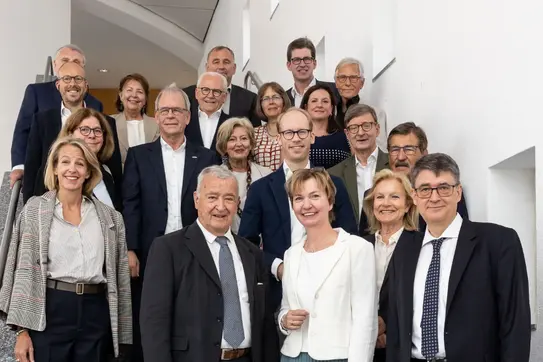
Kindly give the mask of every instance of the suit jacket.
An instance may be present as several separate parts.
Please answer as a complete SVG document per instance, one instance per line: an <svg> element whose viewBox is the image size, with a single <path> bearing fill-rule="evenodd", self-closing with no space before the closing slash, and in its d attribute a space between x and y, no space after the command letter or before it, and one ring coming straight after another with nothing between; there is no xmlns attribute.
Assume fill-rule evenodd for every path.
<svg viewBox="0 0 543 362"><path fill-rule="evenodd" d="M242 215L239 231L239 235L248 239L256 245L260 245L260 240L262 239L265 262L270 274L272 263L276 258L283 259L284 253L292 245L291 234L290 209L289 201L285 188L286 179L282 166L269 175L254 182L249 189ZM331 176L337 190L333 211L335 215L335 220L331 226L340 227L349 233L356 234L356 223L344 184L339 178ZM274 306L278 307L281 299L281 285L272 275L271 287Z"/></svg>
<svg viewBox="0 0 543 362"><path fill-rule="evenodd" d="M192 106L191 115L191 119L185 130L185 135L188 140L193 143L200 146L204 147L204 144L201 131L199 118L198 111L198 103ZM226 120L230 118L229 115L221 111L221 112L214 135L212 143L209 149L216 152L216 144L217 132L219 128Z"/></svg>
<svg viewBox="0 0 543 362"><path fill-rule="evenodd" d="M140 261L140 276L143 276L147 255L154 239L165 234L168 214L168 203L166 179L161 148L160 138L153 142L133 147L128 150L124 171L123 188L123 214L127 232L127 241L128 249L136 252ZM208 166L218 163L214 152L186 140L186 144L182 191L181 196L181 212L182 224L186 226L193 223L197 217L197 211L194 204L193 193L196 189L197 183L197 177L201 170Z"/></svg>
<svg viewBox="0 0 543 362"><path fill-rule="evenodd" d="M330 174L340 178L346 186L356 219L358 220L360 215L357 180L356 165L356 160L354 155L353 155L335 166L327 170ZM377 173L386 167L386 163L388 160L388 155L379 149L378 148L378 153L375 172Z"/></svg>
<svg viewBox="0 0 543 362"><path fill-rule="evenodd" d="M50 147L55 142L62 127L60 108L56 108L35 114L32 123L27 150L27 154L24 163L25 167L24 180L22 188L23 196L23 201L26 203L33 196L38 196L47 191L44 185L44 175L46 163ZM113 200L121 195L122 185L122 168L119 147L119 142L114 119L108 116L105 116L112 130L114 139L115 149L111 157L105 164L109 168L115 188L115 195L110 194ZM105 183L108 176L106 174Z"/></svg>
<svg viewBox="0 0 543 362"><path fill-rule="evenodd" d="M253 92L236 85L231 85L230 98L229 117L245 117L250 120L254 127L257 127L261 125L261 121L255 111L257 95ZM188 96L191 103L191 109L195 105L199 105L195 97L196 85L192 85L183 89Z"/></svg>
<svg viewBox="0 0 543 362"><path fill-rule="evenodd" d="M180 362L209 361L220 361L221 343L223 329L224 305L220 278L207 242L198 224L194 223L183 229L158 238L154 242L149 255L147 270L143 287L140 323L144 355L145 361ZM273 317L274 311L268 303L268 284L267 271L262 258L262 253L258 248L242 238L234 236L235 242L242 260L249 298L251 318L251 362L279 362L277 331Z"/></svg>
<svg viewBox="0 0 543 362"><path fill-rule="evenodd" d="M376 276L374 248L357 236L351 235L340 229L336 244L330 248L327 260L323 261L322 266L324 273L318 275L318 279L313 281L318 287L314 296L314 304L309 317L304 323L308 323L309 354L315 359L324 361L348 359L350 361L372 361L377 337L377 305L375 276ZM283 297L278 320L290 310L304 309L300 303L298 286L309 281L299 278L299 271L303 256L303 243L294 244L285 254L283 281ZM285 332L281 329L287 336L281 350L282 354L292 358L297 357L302 350L303 336L302 329Z"/></svg>
<svg viewBox="0 0 543 362"><path fill-rule="evenodd" d="M444 338L447 362L486 362L490 361L511 362L529 362L531 333L528 282L526 266L521 244L517 234L513 229L490 223L479 223L463 220L456 247L448 287ZM413 295L414 279L423 239L421 235L414 239L397 245L389 266L389 303L387 323L387 362L410 362L412 343Z"/></svg>
<svg viewBox="0 0 543 362"><path fill-rule="evenodd" d="M334 94L336 98L336 103L340 100L339 92L334 82L329 82L316 80L316 84L322 84L327 85L330 87ZM295 101L292 92L293 86L286 91L288 97L289 97L291 104L291 106L295 106Z"/></svg>
<svg viewBox="0 0 543 362"><path fill-rule="evenodd" d="M119 142L121 157L121 161L124 166L129 145L127 127L127 121L124 113L122 112L110 116L116 120L117 133L119 138ZM145 143L153 142L160 137L159 128L154 118L148 116L144 114L142 122L144 126L145 139Z"/></svg>
<svg viewBox="0 0 543 362"><path fill-rule="evenodd" d="M5 271L0 292L0 311L7 314L7 324L22 327L36 331L43 331L46 327L46 284L48 268L48 251L50 231L53 218L57 194L55 190L39 196L35 196L27 202L17 220L11 239ZM132 344L132 315L130 295L130 281L124 224L121 214L92 197L92 201L95 207L102 230L105 249L105 262L104 269L107 281L107 291L114 350L116 357L119 353L119 344Z"/></svg>
<svg viewBox="0 0 543 362"><path fill-rule="evenodd" d="M27 86L15 126L14 131L11 149L11 159L12 167L24 164L27 150L28 139L32 123L33 117L36 113L45 111L51 109L56 108L60 109L62 99L60 93L56 87L55 81L51 82L31 84ZM103 108L102 103L91 95L87 93L85 97L85 102L87 107L102 112Z"/></svg>

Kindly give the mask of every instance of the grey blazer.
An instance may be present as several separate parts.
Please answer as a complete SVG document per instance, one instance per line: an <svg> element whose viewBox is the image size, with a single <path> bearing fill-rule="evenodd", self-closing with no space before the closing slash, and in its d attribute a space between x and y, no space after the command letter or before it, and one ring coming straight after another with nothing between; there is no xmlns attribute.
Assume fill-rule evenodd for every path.
<svg viewBox="0 0 543 362"><path fill-rule="evenodd" d="M45 298L48 261L49 238L56 200L56 191L50 191L40 196L35 196L28 200L18 218L12 234L0 294L0 312L8 325L18 326L37 331L42 331L46 329ZM107 281L107 291L114 350L117 357L119 353L119 344L132 344L132 315L130 281L124 223L121 214L92 197L93 202L101 225L105 244L105 270Z"/></svg>
<svg viewBox="0 0 543 362"><path fill-rule="evenodd" d="M125 116L123 112L117 114L111 115L116 121L117 130L121 155L121 160L124 167L124 165L127 153L129 147L127 129L127 121ZM143 119L145 138L145 142L147 143L155 141L160 135L158 126L154 119L144 114Z"/></svg>

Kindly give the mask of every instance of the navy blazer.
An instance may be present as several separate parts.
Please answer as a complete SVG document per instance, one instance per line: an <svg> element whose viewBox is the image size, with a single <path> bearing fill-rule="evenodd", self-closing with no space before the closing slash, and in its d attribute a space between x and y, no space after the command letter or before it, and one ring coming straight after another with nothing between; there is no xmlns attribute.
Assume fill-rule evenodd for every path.
<svg viewBox="0 0 543 362"><path fill-rule="evenodd" d="M334 82L329 82L316 80L316 84L323 84L329 86L333 92L336 98L336 104L339 102L340 98L339 92ZM294 98L292 92L293 87L292 87L287 90L286 91L287 95L291 102L291 106L295 107Z"/></svg>
<svg viewBox="0 0 543 362"><path fill-rule="evenodd" d="M191 106L191 117L190 121L185 130L185 135L187 140L196 145L204 147L204 145L200 125L198 111L198 104L196 104ZM214 135L210 149L216 152L216 144L217 132L219 128L226 120L230 118L229 115L221 111L221 112Z"/></svg>
<svg viewBox="0 0 543 362"><path fill-rule="evenodd" d="M11 159L12 167L24 164L25 160L29 134L33 117L36 113L55 108L60 108L62 100L60 92L57 90L55 81L52 82L29 84L26 89L14 130L11 149ZM104 110L101 102L91 95L87 93L85 97L86 107L95 109L100 112Z"/></svg>
<svg viewBox="0 0 543 362"><path fill-rule="evenodd" d="M136 252L140 261L140 277L143 276L147 256L154 238L164 235L168 216L168 203L166 179L162 154L161 137L156 141L129 148L125 162L123 184L123 213L126 229L126 238L128 249ZM183 227L193 223L197 218L197 211L194 204L193 193L196 189L198 175L204 168L218 163L216 153L186 140L185 161L181 199L181 215Z"/></svg>
<svg viewBox="0 0 543 362"><path fill-rule="evenodd" d="M249 189L240 224L239 235L248 239L256 245L260 245L260 235L262 239L265 263L271 274L271 265L276 258L283 259L285 251L291 246L291 234L290 207L287 193L285 189L285 174L282 165L273 173L254 182ZM333 211L336 219L332 224L333 227L340 227L349 233L356 235L357 229L356 222L347 191L341 179L331 176L337 190ZM281 286L272 276L271 288L275 306L279 305L281 297Z"/></svg>

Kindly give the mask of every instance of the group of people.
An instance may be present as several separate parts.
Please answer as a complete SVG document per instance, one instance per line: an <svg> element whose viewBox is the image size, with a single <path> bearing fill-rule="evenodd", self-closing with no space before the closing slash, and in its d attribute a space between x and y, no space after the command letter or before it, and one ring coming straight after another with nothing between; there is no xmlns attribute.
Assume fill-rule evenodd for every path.
<svg viewBox="0 0 543 362"><path fill-rule="evenodd" d="M18 361L96 362L109 360L156 361L312 362L317 361L459 362L528 361L530 348L530 311L527 275L521 243L515 231L497 224L470 222L457 163L447 154L431 153L424 129L411 122L396 125L388 134L381 130L387 114L359 101L365 72L360 61L347 57L337 64L333 83L319 81L312 75L317 64L314 44L307 38L296 39L287 46L287 67L293 76L293 86L286 91L277 82L264 83L256 94L230 83L236 70L234 52L226 46L213 47L207 56L206 69L195 85L182 89L173 84L161 90L156 99L154 118L148 116L149 84L141 74L129 74L120 81L116 115L103 115L101 103L88 92L84 53L73 44L59 48L54 61L56 82L28 85L13 136L11 183L22 179L24 206L14 227L0 290L0 312L16 333L15 355Z"/></svg>

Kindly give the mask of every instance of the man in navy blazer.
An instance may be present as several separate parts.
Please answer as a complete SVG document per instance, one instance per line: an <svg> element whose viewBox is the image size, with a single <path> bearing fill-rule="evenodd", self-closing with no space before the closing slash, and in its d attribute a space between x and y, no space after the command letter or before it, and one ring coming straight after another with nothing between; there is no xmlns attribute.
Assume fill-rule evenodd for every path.
<svg viewBox="0 0 543 362"><path fill-rule="evenodd" d="M16 181L22 178L24 171L24 165L28 140L33 117L36 113L46 111L50 109L57 108L60 110L62 100L60 92L57 90L56 81L52 82L29 84L26 89L17 119L13 135L11 151L11 155L12 171L10 177L11 186ZM70 44L62 47L57 52L53 64L54 73L57 74L60 67L67 62L73 62L85 67L85 56L83 52L79 47ZM91 95L87 93L85 97L85 103L86 107L102 112L103 108L102 103Z"/></svg>
<svg viewBox="0 0 543 362"><path fill-rule="evenodd" d="M305 230L293 213L285 188L285 182L297 169L310 168L309 155L310 147L314 140L310 115L304 110L293 107L285 112L279 119L278 129L280 134L278 138L284 160L283 166L279 168L273 173L253 183L249 189L240 224L239 235L248 239L259 246L261 237L266 265L274 276L270 284L273 307L278 307L281 299L281 283L283 267L282 261L285 251L294 243L302 241L305 236ZM357 233L356 221L346 188L339 178L331 176L337 190L336 199L333 210L335 218L333 227L341 227L346 231L353 234Z"/></svg>

